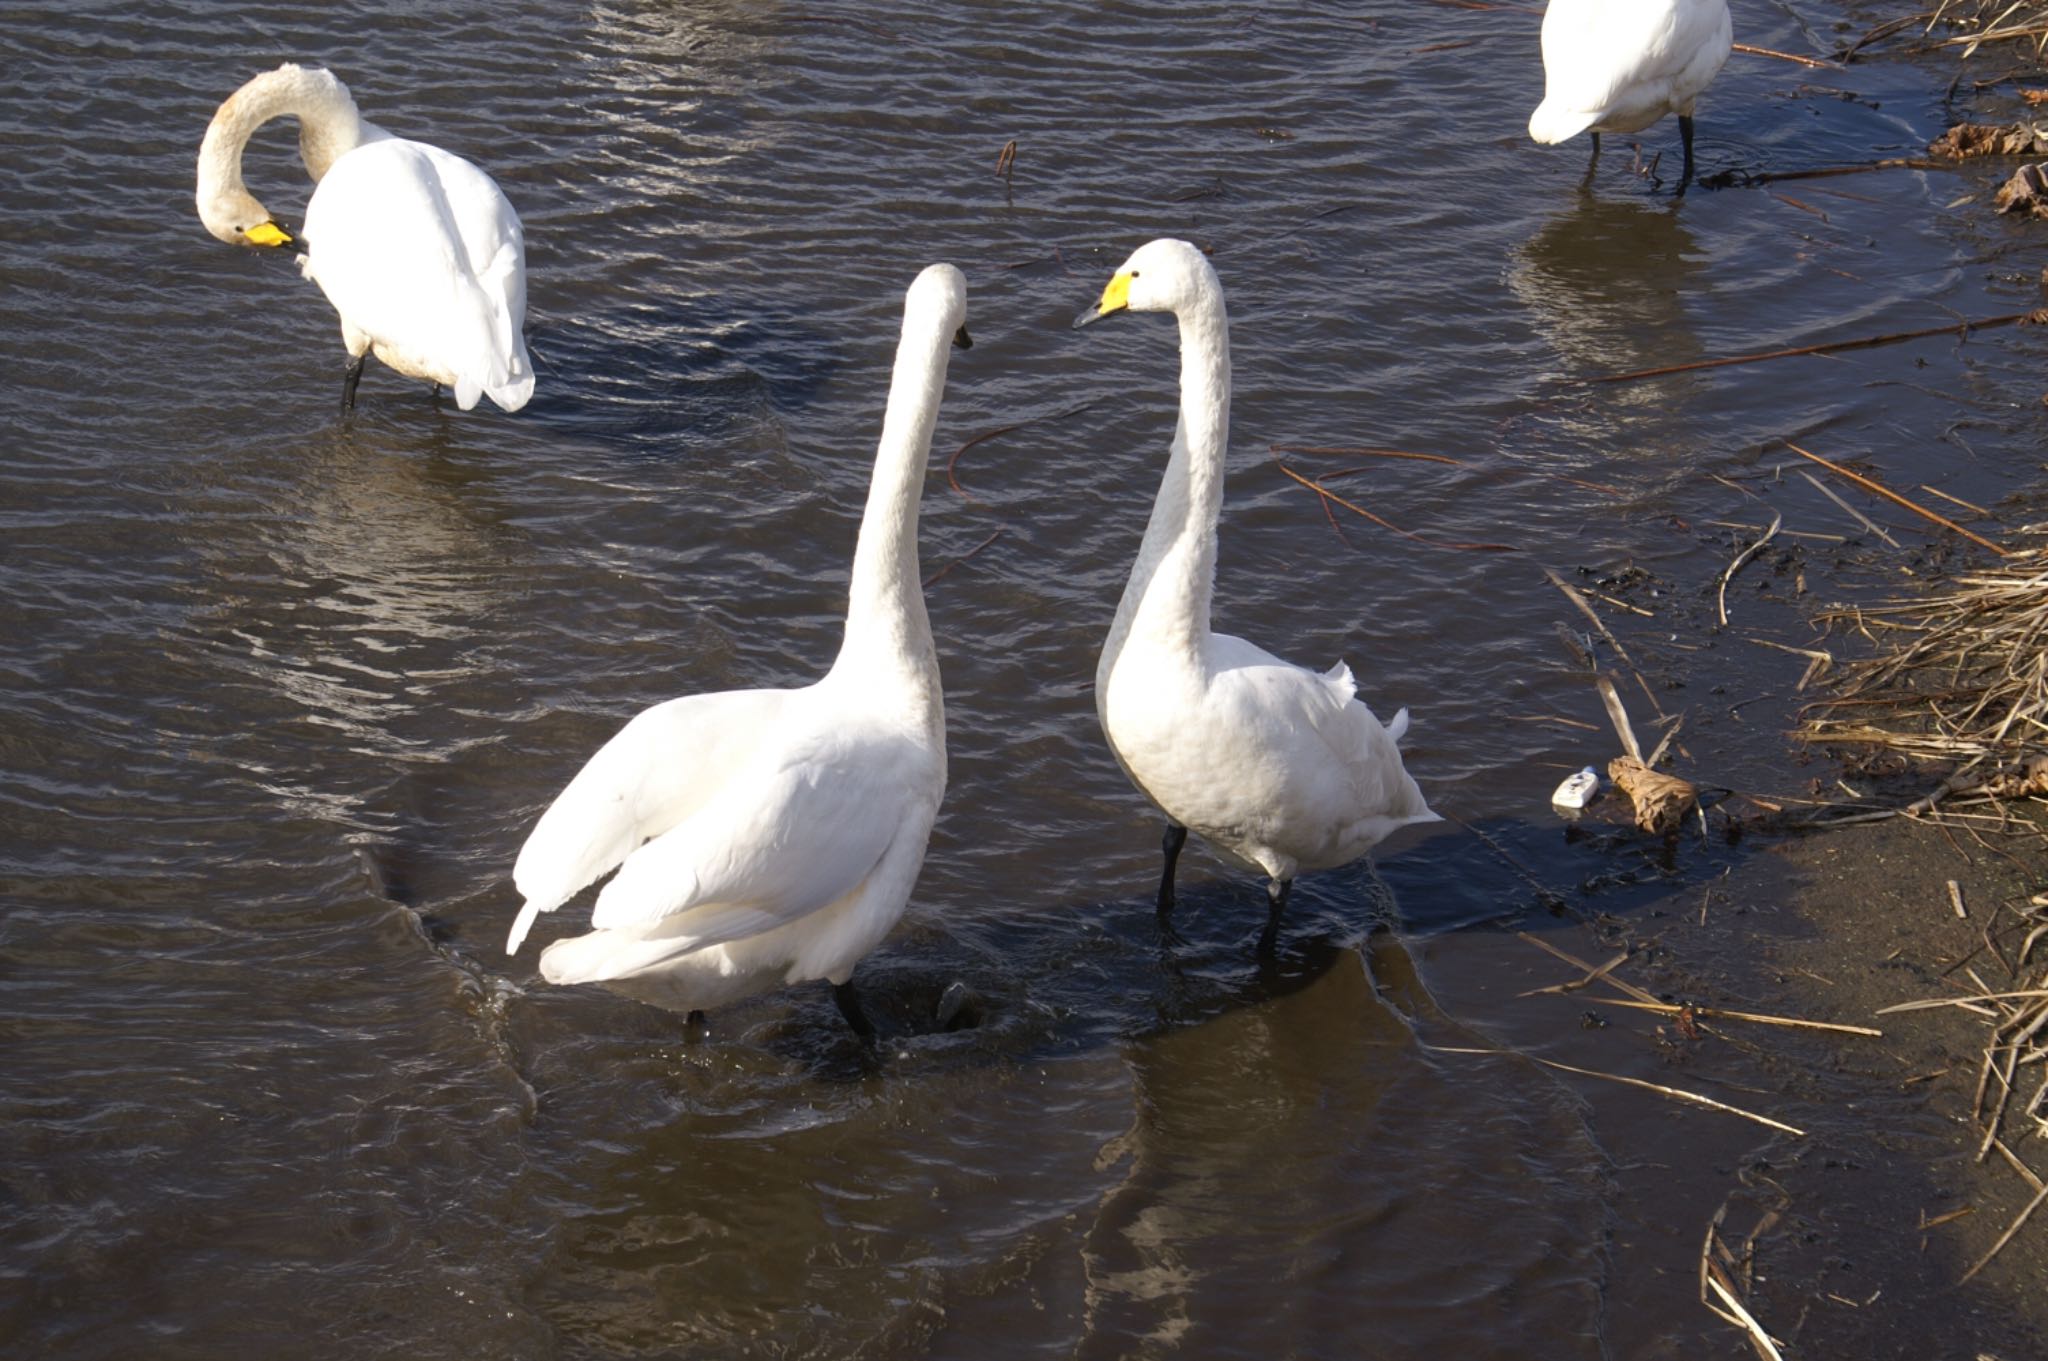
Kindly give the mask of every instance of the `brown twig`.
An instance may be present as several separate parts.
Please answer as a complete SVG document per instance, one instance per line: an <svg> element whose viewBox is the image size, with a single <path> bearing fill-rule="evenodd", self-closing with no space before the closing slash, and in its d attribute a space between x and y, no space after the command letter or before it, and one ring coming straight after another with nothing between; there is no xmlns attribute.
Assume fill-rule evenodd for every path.
<svg viewBox="0 0 2048 1361"><path fill-rule="evenodd" d="M1745 548L1729 565L1722 574L1717 587L1717 604L1719 623L1724 627L1728 621L1725 597L1728 584L1745 564L1761 551L1778 532L1782 523L1782 514L1774 512L1773 521L1760 537Z"/></svg>
<svg viewBox="0 0 2048 1361"><path fill-rule="evenodd" d="M926 578L921 584L924 589L928 589L958 566L972 559L998 539L1006 532L1004 528L997 528L985 537L971 549L950 561Z"/></svg>
<svg viewBox="0 0 2048 1361"><path fill-rule="evenodd" d="M948 483L954 491L968 501L983 504L981 500L963 487L956 475L956 466L961 456L970 448L1045 420L1057 421L1080 413L1097 404L1100 399L1093 399L1048 417L1036 417L993 429L971 437L959 446L948 459L946 469Z"/></svg>
<svg viewBox="0 0 2048 1361"><path fill-rule="evenodd" d="M1997 1256L2026 1223L2033 1214L2048 1198L2048 1188L2044 1188L2029 1202L1986 1254L1970 1267L1959 1279L1958 1284L1968 1282Z"/></svg>
<svg viewBox="0 0 2048 1361"><path fill-rule="evenodd" d="M1768 57L1798 64L1809 68L1824 69L1836 69L1836 63L1821 59L1806 57L1743 43L1734 43L1732 50L1741 53Z"/></svg>
<svg viewBox="0 0 2048 1361"><path fill-rule="evenodd" d="M1681 1005L1654 1001L1608 999L1602 1004L1672 1015L1687 1012L1700 1017L1737 1020L1780 1027L1812 1029L1882 1038L1884 1032L1878 1029L1838 1023L1828 1023L1698 1005Z"/></svg>
<svg viewBox="0 0 2048 1361"><path fill-rule="evenodd" d="M1955 324L1785 349L1716 358L1592 378L1586 381L1603 384L1627 382L1678 373L1807 355L1828 354L1928 337L1953 334L1965 337L1973 331L2021 323L2036 314L2023 312Z"/></svg>
<svg viewBox="0 0 2048 1361"><path fill-rule="evenodd" d="M1862 487L1960 535L2002 557L2008 556L2007 551L1989 540L1885 487L1879 483L1854 472L1833 461L1811 452L1787 440L1788 448Z"/></svg>
<svg viewBox="0 0 2048 1361"><path fill-rule="evenodd" d="M1402 537L1429 547L1454 550L1511 552L1518 551L1515 545L1486 542L1465 542L1433 540L1401 528L1329 490L1318 481L1307 478L1276 460L1276 464L1286 476L1316 492L1320 496Z"/></svg>
<svg viewBox="0 0 2048 1361"><path fill-rule="evenodd" d="M1578 1067L1519 1051L1457 1046L1429 1046L1433 1052L1518 1057L1555 1070L1630 1086L1734 1115L1798 1137L1805 1137L1806 1132L1798 1127L1689 1091L1623 1075Z"/></svg>

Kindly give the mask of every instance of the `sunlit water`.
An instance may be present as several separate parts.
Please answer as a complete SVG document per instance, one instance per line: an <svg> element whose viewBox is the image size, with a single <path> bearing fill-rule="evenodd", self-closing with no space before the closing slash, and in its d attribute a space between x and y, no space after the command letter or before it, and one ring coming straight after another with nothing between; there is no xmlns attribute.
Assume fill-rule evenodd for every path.
<svg viewBox="0 0 2048 1361"><path fill-rule="evenodd" d="M1741 524L1859 537L1861 530L1789 469L1782 436L1981 502L2039 468L2037 342L2023 331L1597 388L1594 375L2024 309L2033 280L1966 196L1993 174L1867 176L1670 196L1675 127L1640 138L1667 182L1637 178L1623 138L1582 193L1583 143L1544 151L1521 136L1540 84L1531 15L1421 4L895 4L799 9L765 3L230 8L192 3L12 5L0 22L0 630L0 1341L23 1355L1601 1356L1746 1346L1691 1303L1697 1225L1630 1220L1610 1177L1644 1143L1699 1137L1730 1158L1765 1136L1646 1103L1602 1107L1527 1060L1440 1051L1569 1046L1573 1008L1513 1026L1485 999L1556 978L1497 929L1537 908L1532 879L1577 886L1578 906L1623 911L1664 891L1617 886L1614 853L1562 844L1546 793L1612 742L1558 629L1588 631L1542 569L1651 612L1608 616L1702 769L1750 789L1792 784L1781 739L1804 660L1708 627ZM766 995L692 1034L679 1018L593 989L553 990L499 948L516 905L508 867L533 820L593 748L640 706L687 691L805 681L831 659L904 286L940 258L967 272L975 348L953 362L921 540L929 591L949 707L952 782L909 918L859 974L888 1038L864 1060L818 987ZM1344 657L1379 710L1414 709L1411 767L1450 822L1299 886L1277 960L1256 958L1260 886L1191 851L1176 941L1162 940L1149 907L1160 832L1099 741L1089 682L1173 427L1173 333L1153 316L1072 334L1066 324L1135 245L1171 233L1211 248L1233 309L1236 438L1222 532L1217 621L1316 667ZM489 168L526 220L538 393L523 414L459 413L373 364L353 422L337 423L342 354L331 310L282 256L217 246L191 209L193 154L218 100L284 58L332 65L371 118ZM1885 64L1821 73L1738 54L1700 109L1702 168L1786 169L1914 153L1943 123L1941 71ZM1842 590L1886 583L1859 545L1790 539L1729 592L1735 623L1798 646L1797 573ZM1737 39L1816 52L1865 27L1817 0L1742 2ZM251 184L294 221L306 189L284 124L251 150ZM1281 461L1429 542L1322 508ZM936 998L956 979L973 995L962 1031L934 1030ZM1286 452L1273 445L1403 448L1455 463Z"/></svg>

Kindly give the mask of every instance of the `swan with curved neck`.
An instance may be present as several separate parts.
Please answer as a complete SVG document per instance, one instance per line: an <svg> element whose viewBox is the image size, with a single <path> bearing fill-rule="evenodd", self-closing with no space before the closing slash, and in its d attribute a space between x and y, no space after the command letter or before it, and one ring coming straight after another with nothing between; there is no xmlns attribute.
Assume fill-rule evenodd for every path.
<svg viewBox="0 0 2048 1361"><path fill-rule="evenodd" d="M273 248L297 247L303 274L317 283L337 311L350 363L344 377L342 409L352 408L367 354L403 374L451 388L464 411L486 395L507 412L523 408L533 392L534 374L523 336L526 286L522 227L515 211L488 175L467 160L425 143L398 138L363 119L346 87L328 71L287 64L253 78L220 106L206 132L198 157L196 205L209 233L228 244ZM299 232L287 230L247 188L241 167L246 144L262 124L285 115L299 120L301 157L316 185Z"/></svg>
<svg viewBox="0 0 2048 1361"><path fill-rule="evenodd" d="M1296 874L1350 863L1402 825L1437 820L1401 760L1397 742L1409 723L1405 708L1384 726L1357 697L1351 673L1341 661L1327 673L1313 673L1211 627L1217 535L1228 441L1231 376L1227 313L1219 280L1202 252L1186 242L1164 238L1142 247L1119 269L1077 326L1128 311L1166 311L1177 318L1181 345L1180 412L1168 462L1134 566L1097 665L1097 711L1111 750L1131 781L1168 819L1158 903L1162 918L1173 908L1176 860L1190 830L1228 860L1268 878L1269 914L1260 948L1270 950Z"/></svg>
<svg viewBox="0 0 2048 1361"><path fill-rule="evenodd" d="M1600 132L1627 133L1645 130L1668 113L1677 114L1684 156L1680 192L1694 178L1693 113L1696 99L1714 79L1732 50L1732 24L1726 0L1550 0L1543 17L1540 43L1545 75L1545 95L1528 122L1531 139L1541 144L1557 144L1588 130L1593 136L1588 178L1598 160Z"/></svg>
<svg viewBox="0 0 2048 1361"><path fill-rule="evenodd" d="M641 712L596 753L541 818L519 854L513 877L525 900L506 944L515 953L536 919L618 866L596 901L590 934L554 942L540 957L541 976L558 985L596 981L676 1010L698 1012L780 985L826 979L850 1025L865 1038L873 1033L851 987L852 969L899 921L917 877L946 781L945 725L939 672L919 574L918 509L952 344L965 345L965 282L958 270L944 264L927 267L909 289L880 442L854 556L844 637L835 661L823 679L805 688L732 691L682 697Z"/></svg>

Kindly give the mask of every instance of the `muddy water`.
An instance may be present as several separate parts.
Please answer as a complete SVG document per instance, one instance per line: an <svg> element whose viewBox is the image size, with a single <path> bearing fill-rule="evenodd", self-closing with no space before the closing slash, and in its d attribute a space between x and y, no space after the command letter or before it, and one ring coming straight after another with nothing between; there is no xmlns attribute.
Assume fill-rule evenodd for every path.
<svg viewBox="0 0 2048 1361"><path fill-rule="evenodd" d="M1539 88L1529 16L1410 4L952 4L895 0L847 11L736 3L228 9L194 4L12 5L0 27L0 412L0 980L0 1342L19 1355L567 1355L1547 1357L1747 1354L1691 1297L1707 1169L1768 1153L1771 1131L1542 1069L1544 1055L1660 1077L1649 1033L1593 1051L1574 1010L1504 1002L1562 969L1502 928L1690 908L1741 848L1690 846L1670 865L1603 838L1567 844L1545 805L1554 782L1611 745L1558 630L1587 631L1541 570L1596 588L1646 682L1630 702L1686 715L1686 754L1729 785L1794 788L1781 740L1804 660L1748 641L1806 642L1798 592L1877 590L1898 564L1790 468L1782 436L1982 504L2039 469L2035 340L2017 332L1598 388L1589 375L2022 309L2032 268L1981 211L1986 174L1880 175L1670 196L1675 128L1646 136L1666 182L1635 174L1624 138L1581 191L1584 148L1535 149L1519 133ZM967 272L975 350L955 360L936 457L970 446L925 497L926 569L962 560L929 593L949 699L953 782L907 924L859 973L889 1039L866 1061L817 988L774 994L714 1018L710 1035L603 991L550 989L501 950L519 841L586 754L638 707L688 690L802 682L831 658L903 286L936 258ZM1347 657L1375 705L1415 709L1412 767L1450 823L1300 885L1277 959L1257 959L1258 885L1190 853L1178 941L1161 941L1147 904L1159 831L1101 748L1088 682L1173 426L1171 328L1151 317L1071 335L1065 324L1135 244L1170 233L1211 248L1234 311L1237 434L1219 567L1219 620L1315 665ZM539 392L523 414L458 413L373 365L352 424L335 419L342 359L330 310L284 259L216 246L191 213L193 151L218 99L282 58L330 63L372 118L483 162L526 219ZM1912 152L1943 124L1944 70L1885 64L1825 73L1738 55L1700 111L1702 168L1784 169ZM1278 469L1271 445L1401 447L1455 463L1287 453L1384 518L1447 549L1323 509ZM1870 16L1740 0L1738 39L1819 51ZM1717 573L1774 511L1800 533L1729 591L1735 631L1713 626ZM290 219L305 190L282 125L251 151L251 183ZM955 980L972 993L965 1030L934 1032L934 1001ZM1912 552L1922 530L1871 504ZM1629 1181L1651 1161L1669 1200Z"/></svg>

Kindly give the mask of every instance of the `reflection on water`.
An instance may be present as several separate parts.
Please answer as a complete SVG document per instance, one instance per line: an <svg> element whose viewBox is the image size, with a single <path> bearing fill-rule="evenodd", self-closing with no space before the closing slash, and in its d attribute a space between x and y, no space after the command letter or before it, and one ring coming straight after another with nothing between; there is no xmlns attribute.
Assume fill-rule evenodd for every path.
<svg viewBox="0 0 2048 1361"><path fill-rule="evenodd" d="M1104 1198L1086 1242L1090 1274L1087 1355L1267 1356L1323 1352L1394 1357L1437 1353L1401 1340L1461 1335L1461 1356L1526 1356L1517 1328L1548 1338L1546 1356L1597 1356L1598 1292L1590 1288L1597 1216L1590 1201L1520 1194L1532 1179L1561 1191L1598 1159L1573 1116L1481 1079L1468 1060L1456 1067L1425 1054L1408 1022L1377 996L1363 955L1316 940L1294 965L1310 972L1276 1000L1130 1043L1135 1121L1112 1148L1125 1173Z"/></svg>
<svg viewBox="0 0 2048 1361"><path fill-rule="evenodd" d="M1604 196L1581 190L1565 210L1551 213L1511 257L1506 281L1535 327L1573 374L1619 373L1654 365L1682 363L1701 356L1700 343L1686 319L1687 300L1696 296L1706 262L1683 218L1684 201ZM1655 390L1641 387L1624 391L1623 401Z"/></svg>

